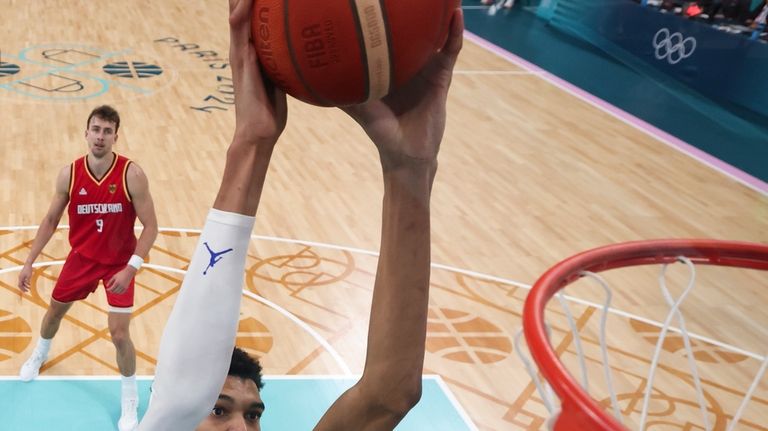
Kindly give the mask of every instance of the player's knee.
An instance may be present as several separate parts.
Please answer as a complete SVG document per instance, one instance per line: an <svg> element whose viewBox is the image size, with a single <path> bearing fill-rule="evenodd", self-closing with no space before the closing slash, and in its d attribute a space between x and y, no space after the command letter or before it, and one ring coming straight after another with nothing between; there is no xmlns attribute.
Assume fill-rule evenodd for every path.
<svg viewBox="0 0 768 431"><path fill-rule="evenodd" d="M127 328L119 327L110 327L110 334L112 341L115 346L119 348L125 345L130 342L129 332L128 332Z"/></svg>
<svg viewBox="0 0 768 431"><path fill-rule="evenodd" d="M47 315L47 319L50 323L54 323L58 324L64 317L66 314L66 310L50 309L49 308Z"/></svg>
<svg viewBox="0 0 768 431"><path fill-rule="evenodd" d="M66 314L69 309L70 308L68 304L56 302L52 301L47 311L48 319L55 321L60 321Z"/></svg>

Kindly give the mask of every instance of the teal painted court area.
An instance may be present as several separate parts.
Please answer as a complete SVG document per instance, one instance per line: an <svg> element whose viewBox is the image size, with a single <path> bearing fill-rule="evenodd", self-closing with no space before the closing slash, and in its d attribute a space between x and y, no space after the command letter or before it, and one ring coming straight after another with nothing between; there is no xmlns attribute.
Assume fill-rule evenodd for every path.
<svg viewBox="0 0 768 431"><path fill-rule="evenodd" d="M0 380L0 431L73 431L94 430L99 431L116 430L116 424L120 414L120 381L116 378L60 378L42 377L32 383L23 383L16 379ZM262 430L289 430L294 431L311 430L324 412L339 395L354 383L356 379L328 377L266 377L262 397L267 407L262 422ZM454 431L477 430L453 401L453 397L437 377L425 376L423 382L423 394L420 402L396 429L400 431ZM139 380L141 399L139 411L141 417L146 411L151 380L147 378Z"/></svg>
<svg viewBox="0 0 768 431"><path fill-rule="evenodd" d="M649 74L651 67L638 68L636 62L633 66L589 43L566 34L536 17L532 8L522 7L529 2L519 0L512 11L502 10L491 16L487 7L480 7L480 0L464 0L466 27L472 33L541 68L610 104L763 181L768 180L768 118L708 98L663 74Z"/></svg>

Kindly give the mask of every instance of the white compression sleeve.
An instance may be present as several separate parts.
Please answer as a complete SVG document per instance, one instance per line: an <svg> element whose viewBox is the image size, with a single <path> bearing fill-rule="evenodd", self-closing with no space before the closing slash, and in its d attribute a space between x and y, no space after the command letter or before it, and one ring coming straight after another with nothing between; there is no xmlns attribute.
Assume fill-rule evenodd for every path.
<svg viewBox="0 0 768 431"><path fill-rule="evenodd" d="M139 426L138 431L193 431L215 404L229 369L239 317L245 264L254 218L212 209L209 215L161 339L151 403Z"/></svg>

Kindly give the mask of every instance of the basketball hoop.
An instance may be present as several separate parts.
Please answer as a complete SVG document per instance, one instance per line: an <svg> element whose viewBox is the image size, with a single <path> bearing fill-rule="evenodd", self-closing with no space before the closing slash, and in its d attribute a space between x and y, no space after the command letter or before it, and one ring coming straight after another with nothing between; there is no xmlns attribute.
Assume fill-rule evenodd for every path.
<svg viewBox="0 0 768 431"><path fill-rule="evenodd" d="M560 408L550 422L551 429L558 431L626 431L619 420L603 409L581 386L567 370L551 345L545 320L545 308L548 302L562 289L583 276L617 268L654 264L668 264L680 261L694 264L722 266L760 270L768 270L768 245L753 243L728 241L675 239L629 242L597 248L573 256L555 265L539 278L526 298L523 315L523 331L532 356L544 378L560 400ZM753 387L765 371L768 360L764 360ZM682 298L671 307L670 315L677 313ZM735 414L733 421L737 423L739 414Z"/></svg>

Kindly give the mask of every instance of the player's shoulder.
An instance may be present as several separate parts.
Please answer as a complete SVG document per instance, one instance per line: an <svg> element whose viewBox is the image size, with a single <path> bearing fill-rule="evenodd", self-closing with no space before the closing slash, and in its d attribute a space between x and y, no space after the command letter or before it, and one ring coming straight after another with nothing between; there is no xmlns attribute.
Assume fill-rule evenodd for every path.
<svg viewBox="0 0 768 431"><path fill-rule="evenodd" d="M122 165L126 171L128 175L133 175L142 174L143 171L137 162L129 157L122 154L114 153L116 157L116 163Z"/></svg>
<svg viewBox="0 0 768 431"><path fill-rule="evenodd" d="M64 176L69 177L71 174L72 170L75 165L75 161L73 161L73 162L67 165L63 166L60 167L58 171L58 177L62 177Z"/></svg>
<svg viewBox="0 0 768 431"><path fill-rule="evenodd" d="M61 167L58 172L56 178L56 187L57 193L65 194L68 193L70 185L73 180L74 172L73 174L74 161L72 164Z"/></svg>
<svg viewBox="0 0 768 431"><path fill-rule="evenodd" d="M146 188L148 183L147 176L139 164L134 161L131 161L126 167L124 177L130 194L133 194Z"/></svg>
<svg viewBox="0 0 768 431"><path fill-rule="evenodd" d="M85 164L87 155L84 155L77 157L74 159L68 164L63 167L63 169L70 169L74 166Z"/></svg>
<svg viewBox="0 0 768 431"><path fill-rule="evenodd" d="M134 161L130 159L127 159L126 164L127 162L126 171L127 175L130 177L140 176L144 176L145 175L143 170L139 164Z"/></svg>

